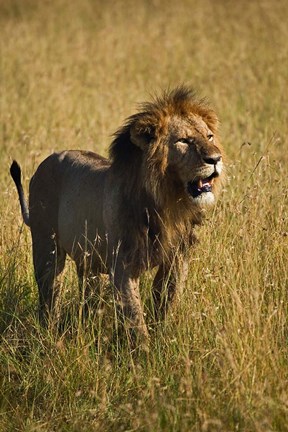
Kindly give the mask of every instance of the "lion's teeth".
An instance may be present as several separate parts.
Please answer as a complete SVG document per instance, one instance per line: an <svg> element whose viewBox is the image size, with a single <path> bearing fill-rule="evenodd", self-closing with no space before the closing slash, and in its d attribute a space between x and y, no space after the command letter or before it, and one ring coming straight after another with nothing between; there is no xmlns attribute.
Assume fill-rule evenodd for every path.
<svg viewBox="0 0 288 432"><path fill-rule="evenodd" d="M204 179L202 182L202 186L207 186L205 185L212 186L214 180L213 178L211 179Z"/></svg>
<svg viewBox="0 0 288 432"><path fill-rule="evenodd" d="M197 182L197 187L198 189L202 189L202 188L207 186L211 187L213 183L213 178L209 179L211 178L206 178L204 179L199 179Z"/></svg>

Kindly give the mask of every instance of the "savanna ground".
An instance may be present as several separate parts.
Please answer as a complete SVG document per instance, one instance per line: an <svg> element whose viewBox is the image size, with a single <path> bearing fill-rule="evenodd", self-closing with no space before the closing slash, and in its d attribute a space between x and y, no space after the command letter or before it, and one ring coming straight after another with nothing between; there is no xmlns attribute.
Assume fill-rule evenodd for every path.
<svg viewBox="0 0 288 432"><path fill-rule="evenodd" d="M0 286L0 431L206 431L288 431L287 274L288 210L287 93L288 71L288 4L286 0L273 1L186 0L174 1L10 0L0 0L1 67L0 117L1 121L0 150L1 169ZM151 350L149 355L134 357L124 344L120 345L112 336L114 312L110 297L105 298L100 313L93 314L84 327L78 319L78 290L73 266L68 264L63 281L61 332L40 329L37 320L37 290L33 275L30 232L22 223L16 191L8 172L13 157L22 165L26 193L29 179L40 162L55 149L90 149L106 155L112 134L127 116L135 111L136 103L146 99L153 92L185 82L194 86L201 96L207 96L221 118L221 135L228 158L227 170L228 180L220 200L205 225L197 230L201 241L193 252L186 291L164 325L156 330L151 319ZM148 274L141 281L149 321L149 288L152 277Z"/></svg>

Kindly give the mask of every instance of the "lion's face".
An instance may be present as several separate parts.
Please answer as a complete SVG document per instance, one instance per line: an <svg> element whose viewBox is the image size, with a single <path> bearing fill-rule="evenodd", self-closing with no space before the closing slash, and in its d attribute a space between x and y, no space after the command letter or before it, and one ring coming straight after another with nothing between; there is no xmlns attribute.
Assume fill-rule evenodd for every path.
<svg viewBox="0 0 288 432"><path fill-rule="evenodd" d="M110 149L110 155L115 164L121 162L124 173L138 164L138 169L134 168L134 173L138 176L134 181L144 186L149 194L153 196L157 204L172 207L175 200L184 203L183 207L202 207L213 203L222 178L223 162L223 157L218 135L218 120L215 112L202 101L197 101L192 91L185 87L180 87L166 93L160 98L142 105L143 110L127 119L126 124L115 135L116 137Z"/></svg>
<svg viewBox="0 0 288 432"><path fill-rule="evenodd" d="M176 117L170 119L166 136L168 148L168 165L176 174L181 182L192 203L198 206L203 206L213 204L215 197L215 189L223 168L222 156L217 137L212 131L201 117L197 115L192 116L184 119Z"/></svg>

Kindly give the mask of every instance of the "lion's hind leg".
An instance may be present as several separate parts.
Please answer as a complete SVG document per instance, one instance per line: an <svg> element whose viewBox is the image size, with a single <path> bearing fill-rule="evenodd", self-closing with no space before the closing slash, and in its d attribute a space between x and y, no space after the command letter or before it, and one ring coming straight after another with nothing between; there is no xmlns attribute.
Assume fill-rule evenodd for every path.
<svg viewBox="0 0 288 432"><path fill-rule="evenodd" d="M79 315L87 319L92 308L94 312L97 311L101 308L101 304L103 299L103 282L101 278L100 272L100 268L91 261L93 260L83 260L76 262L76 266L78 278L79 288L80 302Z"/></svg>
<svg viewBox="0 0 288 432"><path fill-rule="evenodd" d="M33 242L33 259L35 274L35 276L39 291L39 317L42 324L47 325L49 318L53 316L57 321L59 315L59 308L57 303L58 295L59 295L60 281L56 279L60 275L64 268L66 256L66 252L58 243L54 235L48 234L49 235L38 237L32 234Z"/></svg>
<svg viewBox="0 0 288 432"><path fill-rule="evenodd" d="M188 262L182 257L175 257L172 263L164 263L160 265L153 281L152 293L155 319L158 321L164 319L167 313L169 307L182 292L188 275Z"/></svg>

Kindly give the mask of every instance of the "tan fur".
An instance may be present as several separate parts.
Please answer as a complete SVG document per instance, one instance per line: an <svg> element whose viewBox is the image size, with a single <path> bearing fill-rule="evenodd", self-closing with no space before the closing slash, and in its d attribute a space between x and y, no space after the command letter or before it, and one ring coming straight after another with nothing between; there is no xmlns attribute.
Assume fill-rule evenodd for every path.
<svg viewBox="0 0 288 432"><path fill-rule="evenodd" d="M117 301L135 342L135 334L147 340L148 334L144 320L139 290L139 277L147 268L159 267L152 289L156 318L164 314L169 303L184 283L184 276L187 271L186 252L194 240L193 226L200 223L207 206L219 189L222 177L222 153L217 132L218 121L215 113L202 102L197 101L192 91L185 87L180 87L151 102L143 104L138 113L130 117L116 133L110 148L110 161L90 152L78 151L67 151L51 155L39 166L30 183L29 216L33 245L33 256L36 279L39 287L41 315L53 309L57 290L56 276L62 272L67 254L75 261L80 279L101 273L109 273ZM189 185L194 187L191 182L208 177L216 172L211 191L193 199ZM21 191L21 185L12 173L17 189ZM20 192L20 200L24 209L26 205ZM214 163L216 157L220 161Z"/></svg>

